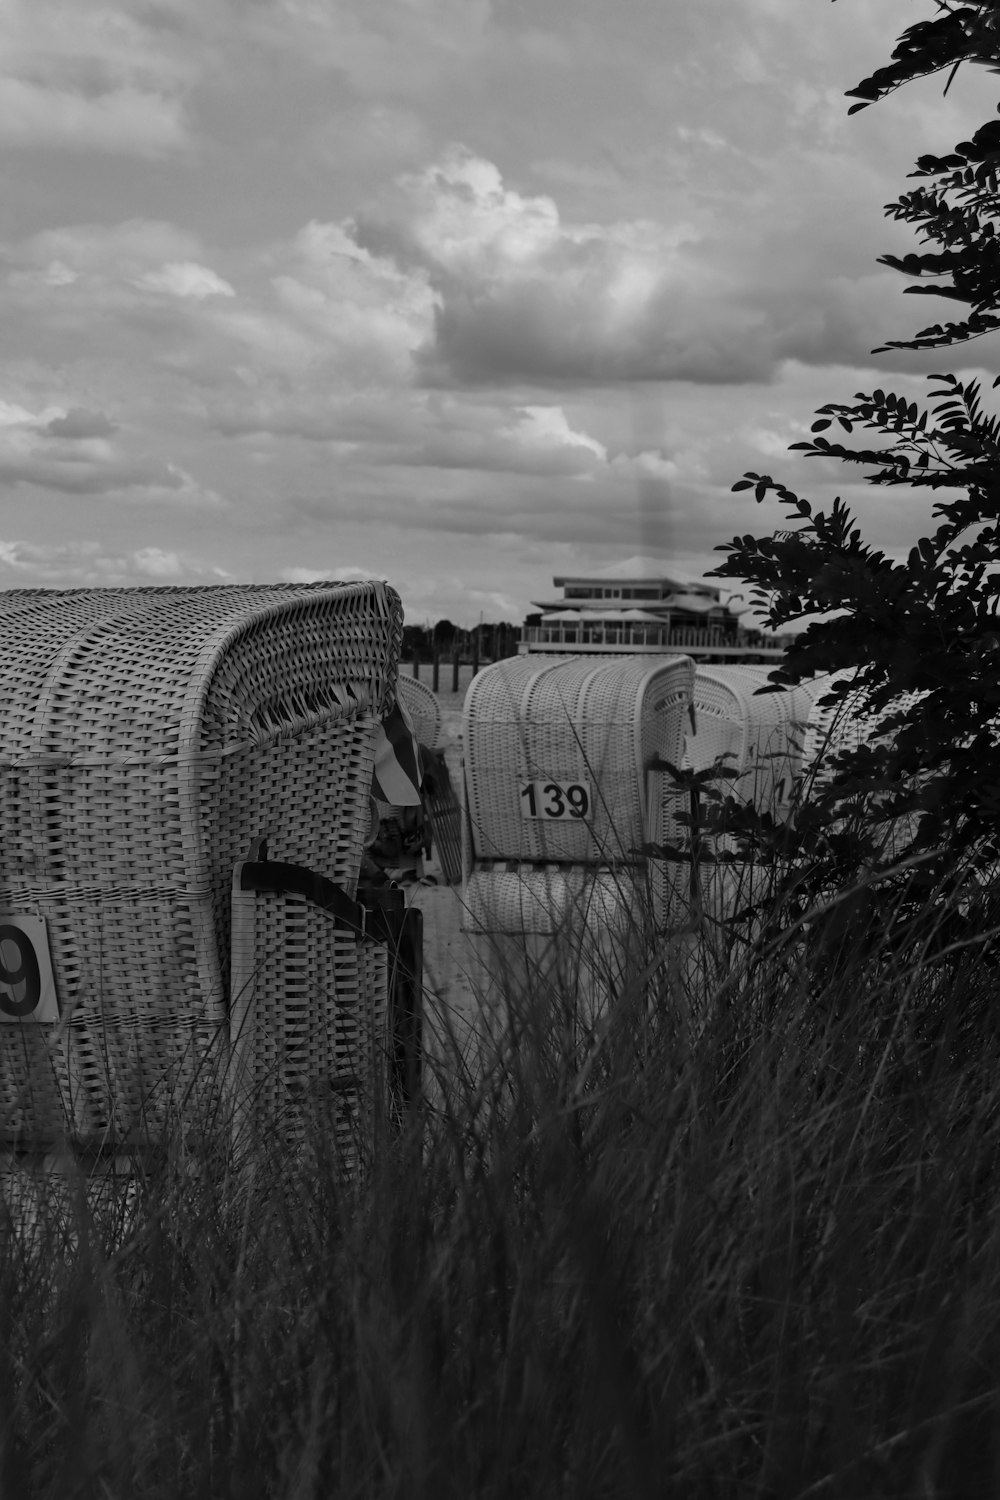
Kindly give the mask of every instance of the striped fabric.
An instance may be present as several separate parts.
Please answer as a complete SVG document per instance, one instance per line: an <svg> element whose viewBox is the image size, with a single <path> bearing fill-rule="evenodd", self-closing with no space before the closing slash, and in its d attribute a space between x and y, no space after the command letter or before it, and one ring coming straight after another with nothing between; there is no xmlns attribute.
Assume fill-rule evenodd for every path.
<svg viewBox="0 0 1000 1500"><path fill-rule="evenodd" d="M421 777L418 746L412 722L401 700L398 697L393 707L380 723L377 733L372 795L377 799L397 807L416 806L421 805L420 788Z"/></svg>

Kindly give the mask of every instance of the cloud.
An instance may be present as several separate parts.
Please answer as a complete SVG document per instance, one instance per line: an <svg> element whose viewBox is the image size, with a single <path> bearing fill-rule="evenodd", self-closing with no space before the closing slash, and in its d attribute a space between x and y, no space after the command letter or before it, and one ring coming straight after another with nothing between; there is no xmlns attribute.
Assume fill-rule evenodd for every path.
<svg viewBox="0 0 1000 1500"><path fill-rule="evenodd" d="M156 156L185 145L188 137L178 102L128 89L115 89L96 99L14 78L0 78L0 138L6 146L57 147L76 151L97 150L114 153Z"/></svg>
<svg viewBox="0 0 1000 1500"><path fill-rule="evenodd" d="M686 380L701 384L770 383L787 358L813 363L868 362L876 316L888 338L906 326L906 304L892 303L886 292L900 283L890 272L871 274L876 246L868 259L855 227L829 221L829 201L869 183L858 164L834 153L801 150L778 164L746 158L743 179L727 206L708 202L691 220L613 220L604 224L565 220L553 196L524 193L506 184L496 165L457 145L420 173L407 173L345 229L352 239L404 273L420 270L433 292L434 336L414 352L424 382L442 387L527 382L552 385ZM752 196L783 173L789 180L770 219L744 210ZM716 132L693 128L686 133L717 156L746 157ZM747 223L739 236L733 231L741 212ZM884 363L899 369L900 357L892 354Z"/></svg>
<svg viewBox="0 0 1000 1500"><path fill-rule="evenodd" d="M687 224L666 226L649 221L584 224L564 223L552 197L525 195L505 185L495 165L455 147L424 173L403 175L393 196L358 218L357 240L405 265L422 265L440 299L435 314L435 342L422 356L427 379L433 382L532 380L547 382L688 379L718 383L769 378L776 360L762 311L740 301L738 281L707 257L699 234Z"/></svg>
<svg viewBox="0 0 1000 1500"><path fill-rule="evenodd" d="M137 280L137 285L182 299L188 298L199 301L216 296L232 297L236 295L232 286L211 269L190 261L167 263L157 270L145 272Z"/></svg>
<svg viewBox="0 0 1000 1500"><path fill-rule="evenodd" d="M181 583L203 581L228 581L229 575L191 554L149 546L126 552L108 551L104 543L94 540L42 544L0 538L0 579L5 576L6 587L54 586L79 587L138 585L152 581Z"/></svg>
<svg viewBox="0 0 1000 1500"><path fill-rule="evenodd" d="M252 318L254 309L234 294L232 280L211 264L212 257L195 235L166 221L134 219L112 224L67 224L0 247L0 314L5 330L6 370L20 357L62 371L87 363L86 381L99 368L102 380L115 380L110 396L124 415L143 399L176 409L191 404L193 387L207 380L240 386L234 366L246 362L245 344L223 319ZM165 374L172 388L163 388Z"/></svg>
<svg viewBox="0 0 1000 1500"><path fill-rule="evenodd" d="M370 380L408 382L414 356L431 335L437 298L421 268L401 269L391 258L372 253L353 238L350 226L313 222L297 235L272 283L279 311L318 356L332 365L341 364L355 386Z"/></svg>
<svg viewBox="0 0 1000 1500"><path fill-rule="evenodd" d="M68 305L78 305L81 295L93 296L98 289L116 288L122 300L135 303L138 293L151 290L178 290L170 281L197 273L210 278L215 274L199 264L203 247L193 234L165 221L136 218L113 224L86 223L65 225L39 232L18 243L4 245L7 288L26 299L33 294L39 304L53 307L51 293L60 292L74 300Z"/></svg>
<svg viewBox="0 0 1000 1500"><path fill-rule="evenodd" d="M296 584L306 584L329 581L348 582L367 581L373 579L381 579L384 575L379 571L364 567L331 563L329 567L318 569L314 567L294 567L282 569L278 576L281 581Z"/></svg>
<svg viewBox="0 0 1000 1500"><path fill-rule="evenodd" d="M221 405L212 421L226 435L264 435L330 444L354 462L397 467L434 468L556 476L599 477L611 463L625 462L621 455L612 458L604 444L589 433L573 426L561 404L516 404L455 394L393 391L360 398L325 397L318 407L309 403ZM650 453L644 460L648 467L656 457Z"/></svg>
<svg viewBox="0 0 1000 1500"><path fill-rule="evenodd" d="M410 0L389 6L372 4L370 0L278 0L260 7L250 19L256 44L293 53L299 64L320 72L333 72L357 95L378 98L425 95L443 77L470 66L490 43L491 0Z"/></svg>
<svg viewBox="0 0 1000 1500"><path fill-rule="evenodd" d="M227 503L214 491L202 485L181 467L141 453L132 453L113 439L117 430L104 415L75 407L65 410L47 408L35 413L19 405L0 402L0 481L14 488L29 487L73 496L124 496L175 505L217 508Z"/></svg>
<svg viewBox="0 0 1000 1500"><path fill-rule="evenodd" d="M45 431L55 437L81 440L85 439L109 437L117 430L103 412L93 412L81 407L72 407L63 415L54 417L45 424Z"/></svg>
<svg viewBox="0 0 1000 1500"><path fill-rule="evenodd" d="M74 152L86 151L156 157L187 147L190 141L185 96L198 71L197 54L187 54L151 21L156 12L152 8L145 19L112 0L89 0L82 6L74 0L7 0L0 10L0 140L9 147L56 147Z"/></svg>

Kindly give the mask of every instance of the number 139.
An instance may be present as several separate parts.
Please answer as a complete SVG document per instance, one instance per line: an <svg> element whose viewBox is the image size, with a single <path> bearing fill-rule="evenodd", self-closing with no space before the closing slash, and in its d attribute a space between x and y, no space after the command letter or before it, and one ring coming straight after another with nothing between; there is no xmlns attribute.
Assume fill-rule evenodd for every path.
<svg viewBox="0 0 1000 1500"><path fill-rule="evenodd" d="M581 783L560 783L553 781L533 781L524 784L520 790L522 817L530 819L561 820L577 820L585 817L589 811L590 799L588 786Z"/></svg>

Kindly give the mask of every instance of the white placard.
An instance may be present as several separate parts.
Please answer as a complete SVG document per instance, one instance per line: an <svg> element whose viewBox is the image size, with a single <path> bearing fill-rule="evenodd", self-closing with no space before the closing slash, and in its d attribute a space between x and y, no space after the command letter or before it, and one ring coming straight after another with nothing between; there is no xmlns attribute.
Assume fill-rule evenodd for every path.
<svg viewBox="0 0 1000 1500"><path fill-rule="evenodd" d="M578 821L586 818L590 811L591 801L589 785L581 782L559 782L552 780L536 780L522 784L519 794L522 817L528 819L567 821Z"/></svg>
<svg viewBox="0 0 1000 1500"><path fill-rule="evenodd" d="M45 920L41 917L25 914L0 913L0 1022L18 1024L59 1021L59 1014Z"/></svg>

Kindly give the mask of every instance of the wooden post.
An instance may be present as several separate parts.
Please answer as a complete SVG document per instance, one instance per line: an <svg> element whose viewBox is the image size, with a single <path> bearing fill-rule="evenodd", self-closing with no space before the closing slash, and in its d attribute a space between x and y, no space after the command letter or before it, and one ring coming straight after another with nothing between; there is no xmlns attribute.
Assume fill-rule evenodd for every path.
<svg viewBox="0 0 1000 1500"><path fill-rule="evenodd" d="M459 675L460 657L457 649L453 652L452 663L452 693L457 695L459 688Z"/></svg>
<svg viewBox="0 0 1000 1500"><path fill-rule="evenodd" d="M479 633L474 631L472 642L472 675L476 676L479 666Z"/></svg>
<svg viewBox="0 0 1000 1500"><path fill-rule="evenodd" d="M419 680L419 655L418 648L414 645L412 659L412 673L414 680Z"/></svg>
<svg viewBox="0 0 1000 1500"><path fill-rule="evenodd" d="M436 646L433 651L432 660L432 688L435 693L439 690L439 652Z"/></svg>

